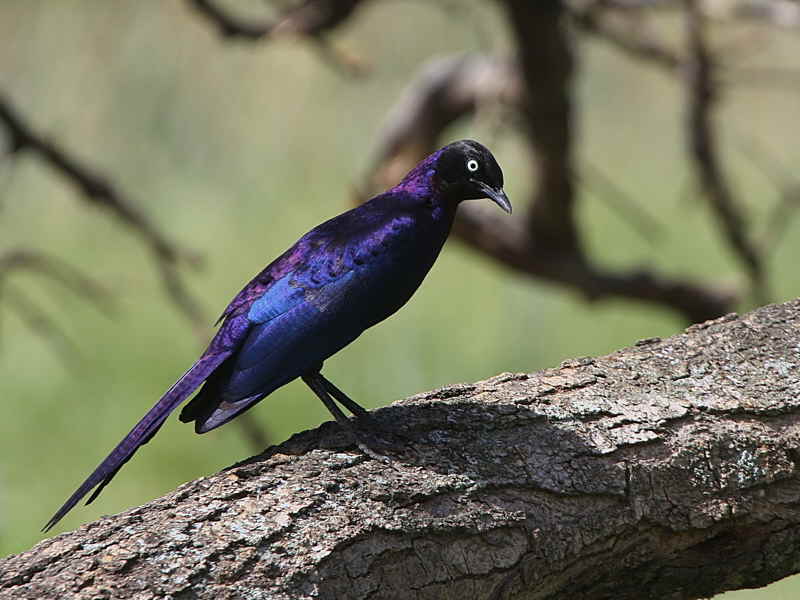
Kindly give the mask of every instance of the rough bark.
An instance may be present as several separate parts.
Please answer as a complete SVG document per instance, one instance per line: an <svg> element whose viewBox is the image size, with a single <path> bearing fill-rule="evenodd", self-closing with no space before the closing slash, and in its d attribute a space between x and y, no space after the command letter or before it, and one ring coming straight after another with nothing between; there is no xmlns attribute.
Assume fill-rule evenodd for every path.
<svg viewBox="0 0 800 600"><path fill-rule="evenodd" d="M606 357L574 360L536 374L506 374L470 385L457 385L409 398L375 412L375 418L409 438L409 448L389 466L362 457L330 422L221 473L194 481L153 502L40 543L29 552L0 561L0 598L387 598L476 599L523 598L701 598L724 590L763 585L800 570L800 381L800 300L694 326L669 340L645 340Z"/></svg>

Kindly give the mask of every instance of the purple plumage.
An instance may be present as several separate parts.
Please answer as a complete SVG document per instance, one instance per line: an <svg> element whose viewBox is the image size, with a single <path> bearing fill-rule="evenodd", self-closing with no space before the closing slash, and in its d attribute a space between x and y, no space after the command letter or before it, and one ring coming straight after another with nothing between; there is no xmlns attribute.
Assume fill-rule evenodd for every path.
<svg viewBox="0 0 800 600"><path fill-rule="evenodd" d="M477 142L466 140L448 145L420 162L396 187L312 229L254 278L233 299L220 318L223 324L200 359L175 383L61 507L44 527L47 531L96 486L87 503L92 502L139 447L151 439L171 412L203 384L201 391L181 410L180 421L195 422L195 431L202 433L224 424L278 388L301 376L344 428L355 436L359 447L369 455L381 459L338 408L336 401L362 419L367 412L321 375L322 362L358 337L363 331L394 313L410 299L435 261L449 233L458 204L464 200L488 197L508 212L512 209L503 191L503 175L492 154Z"/></svg>

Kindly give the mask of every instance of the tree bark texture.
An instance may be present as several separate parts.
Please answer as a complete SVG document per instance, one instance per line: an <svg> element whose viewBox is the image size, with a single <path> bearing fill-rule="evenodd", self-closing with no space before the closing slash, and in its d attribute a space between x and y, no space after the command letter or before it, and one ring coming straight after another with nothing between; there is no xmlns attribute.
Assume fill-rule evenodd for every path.
<svg viewBox="0 0 800 600"><path fill-rule="evenodd" d="M375 419L408 439L389 466L363 457L331 422L220 473L188 483L160 499L47 540L25 553L0 561L0 597L19 599L67 598L432 599L585 599L698 598L731 589L760 586L800 571L800 380L800 300L697 325L668 340L648 339L606 357L568 360L559 367L532 374L504 374L470 385L456 385L412 397L375 412Z"/></svg>

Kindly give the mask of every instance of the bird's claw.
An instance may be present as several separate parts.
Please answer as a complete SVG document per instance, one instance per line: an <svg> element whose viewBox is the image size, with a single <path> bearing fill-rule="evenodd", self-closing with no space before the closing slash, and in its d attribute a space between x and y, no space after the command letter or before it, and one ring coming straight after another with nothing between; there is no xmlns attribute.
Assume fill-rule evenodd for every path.
<svg viewBox="0 0 800 600"><path fill-rule="evenodd" d="M385 464L391 464L394 459L391 455L395 457L409 457L413 452L410 438L377 423L372 418L369 425L376 425L368 430L361 429L354 431L357 445L367 456Z"/></svg>

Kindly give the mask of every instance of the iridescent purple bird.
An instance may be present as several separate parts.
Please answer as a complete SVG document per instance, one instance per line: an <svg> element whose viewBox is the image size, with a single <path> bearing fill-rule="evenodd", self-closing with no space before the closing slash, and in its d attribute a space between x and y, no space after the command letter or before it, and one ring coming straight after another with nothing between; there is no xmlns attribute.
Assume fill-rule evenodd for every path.
<svg viewBox="0 0 800 600"><path fill-rule="evenodd" d="M509 214L512 207L503 190L503 174L491 152L476 141L463 140L448 145L422 160L396 187L312 229L250 281L221 315L222 326L198 361L170 388L57 511L42 530L50 529L95 487L86 504L91 503L141 445L150 441L172 411L204 383L201 391L181 410L180 421L195 423L195 432L204 433L224 424L282 386L299 377L311 388L343 428L352 433L361 449L372 456L378 456L337 405L337 401L362 421L368 422L368 413L320 374L324 361L357 338L363 331L390 316L408 301L433 265L449 233L460 201L488 197Z"/></svg>

